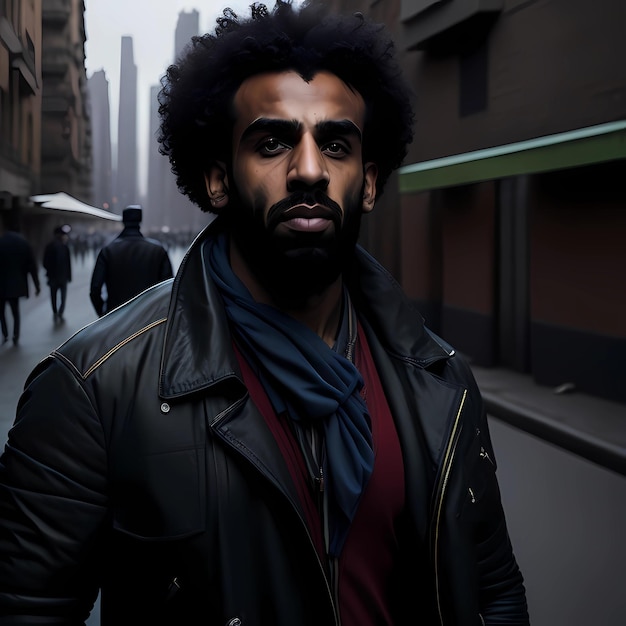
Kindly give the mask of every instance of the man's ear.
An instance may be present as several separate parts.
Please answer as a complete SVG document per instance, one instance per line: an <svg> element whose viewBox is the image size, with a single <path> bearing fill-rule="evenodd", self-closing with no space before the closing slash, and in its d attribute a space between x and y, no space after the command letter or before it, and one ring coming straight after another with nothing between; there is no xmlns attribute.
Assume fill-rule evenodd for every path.
<svg viewBox="0 0 626 626"><path fill-rule="evenodd" d="M209 167L204 174L206 188L208 196L214 212L219 213L228 203L228 199L229 188L225 162L217 161L211 163Z"/></svg>
<svg viewBox="0 0 626 626"><path fill-rule="evenodd" d="M365 213L371 212L374 208L376 196L376 184L378 173L378 169L376 164L372 162L369 162L364 165L364 183L363 187L362 210Z"/></svg>

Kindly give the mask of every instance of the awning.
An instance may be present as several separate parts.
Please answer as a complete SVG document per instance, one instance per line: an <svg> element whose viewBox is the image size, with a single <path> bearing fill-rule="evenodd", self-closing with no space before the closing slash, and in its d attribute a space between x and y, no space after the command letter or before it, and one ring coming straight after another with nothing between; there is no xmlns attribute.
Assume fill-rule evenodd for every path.
<svg viewBox="0 0 626 626"><path fill-rule="evenodd" d="M507 177L557 170L626 158L626 120L622 120L520 142L450 156L408 165L399 169L399 189L402 194L473 183Z"/></svg>
<svg viewBox="0 0 626 626"><path fill-rule="evenodd" d="M122 221L122 216L89 205L84 203L64 192L59 192L52 194L47 194L31 196L30 200L45 209L55 210L72 214L79 214L85 216L115 221Z"/></svg>

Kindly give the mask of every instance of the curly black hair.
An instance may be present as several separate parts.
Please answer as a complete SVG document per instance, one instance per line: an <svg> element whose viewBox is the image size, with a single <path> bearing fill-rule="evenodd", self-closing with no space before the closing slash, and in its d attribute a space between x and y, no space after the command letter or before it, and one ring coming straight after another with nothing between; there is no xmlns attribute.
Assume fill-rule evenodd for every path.
<svg viewBox="0 0 626 626"><path fill-rule="evenodd" d="M158 98L161 121L158 137L161 153L168 156L180 190L204 211L211 211L203 174L213 160L230 161L232 132L234 122L232 105L235 93L246 78L264 72L297 71L306 81L324 69L336 75L363 97L366 104L363 151L364 162L373 161L378 165L377 198L381 193L392 171L401 165L413 136L413 115L411 91L395 58L394 44L382 25L368 20L360 13L349 15L331 15L321 2L306 2L296 9L289 0L277 0L272 11L259 2L250 6L251 16L242 20L230 7L223 10L214 32L195 37L163 77Z"/></svg>

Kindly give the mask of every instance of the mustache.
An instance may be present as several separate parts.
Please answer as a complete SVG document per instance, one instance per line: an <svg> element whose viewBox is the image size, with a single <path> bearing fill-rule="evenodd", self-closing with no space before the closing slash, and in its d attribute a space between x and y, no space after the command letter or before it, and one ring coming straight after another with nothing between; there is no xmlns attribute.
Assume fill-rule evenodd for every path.
<svg viewBox="0 0 626 626"><path fill-rule="evenodd" d="M311 206L317 204L328 208L332 214L332 219L340 225L342 217L342 210L339 204L332 200L321 190L307 190L294 192L285 198L272 205L268 211L267 220L267 227L271 229L275 228L284 218L284 213L289 209L300 204Z"/></svg>

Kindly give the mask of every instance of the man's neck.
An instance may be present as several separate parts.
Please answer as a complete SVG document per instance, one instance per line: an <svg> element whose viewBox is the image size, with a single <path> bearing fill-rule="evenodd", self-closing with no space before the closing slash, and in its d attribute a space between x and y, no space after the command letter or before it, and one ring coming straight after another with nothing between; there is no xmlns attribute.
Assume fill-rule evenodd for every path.
<svg viewBox="0 0 626 626"><path fill-rule="evenodd" d="M307 326L316 333L330 346L334 344L341 316L342 298L342 281L341 276L321 292L313 294L303 299L295 300L288 290L281 294L271 293L260 283L231 238L230 259L232 270L244 284L255 301L272 306L288 314Z"/></svg>

